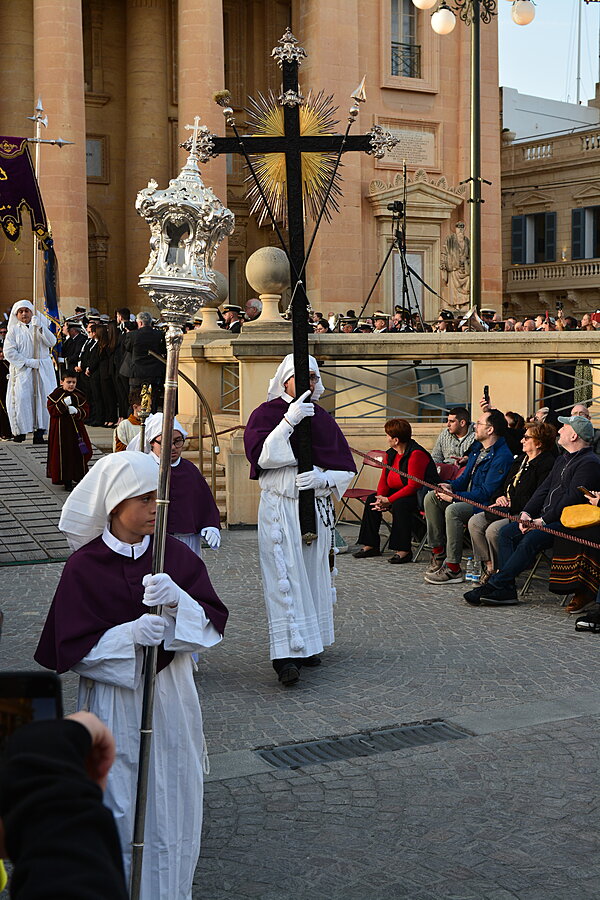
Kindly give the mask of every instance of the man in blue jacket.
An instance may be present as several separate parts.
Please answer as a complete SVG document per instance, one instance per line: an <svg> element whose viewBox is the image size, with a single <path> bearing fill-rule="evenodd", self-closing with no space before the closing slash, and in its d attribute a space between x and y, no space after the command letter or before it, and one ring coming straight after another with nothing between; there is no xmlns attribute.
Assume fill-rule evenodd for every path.
<svg viewBox="0 0 600 900"><path fill-rule="evenodd" d="M469 504L453 498L449 493L487 505L490 499L501 486L513 461L513 456L503 436L507 426L504 416L499 410L493 409L481 414L475 425L475 442L469 450L465 469L456 479L437 488L426 495L424 505L427 527L427 539L432 551L431 563L425 574L425 581L431 584L455 583L465 581L460 565L466 523L477 510Z"/></svg>
<svg viewBox="0 0 600 900"><path fill-rule="evenodd" d="M559 444L566 452L559 455L550 473L535 492L520 514L520 521L507 524L500 532L498 542L499 570L487 583L468 592L464 596L466 601L472 605L486 604L496 606L518 604L515 580L518 575L532 566L539 551L553 546L553 536L537 529L536 524L560 530L560 515L565 507L585 502L585 497L577 488L583 486L594 491L600 489L600 460L593 451L591 445L594 438L594 429L590 420L580 414L568 417L557 417L562 426L559 431Z"/></svg>

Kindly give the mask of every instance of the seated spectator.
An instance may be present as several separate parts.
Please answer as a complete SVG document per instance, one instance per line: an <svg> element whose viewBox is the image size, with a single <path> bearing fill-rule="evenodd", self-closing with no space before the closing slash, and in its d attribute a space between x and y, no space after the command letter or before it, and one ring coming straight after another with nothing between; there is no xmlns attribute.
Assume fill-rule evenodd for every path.
<svg viewBox="0 0 600 900"><path fill-rule="evenodd" d="M469 450L465 469L458 477L448 483L440 484L436 490L427 494L424 503L427 526L428 543L432 551L431 563L425 574L425 581L431 584L444 584L464 581L464 575L460 567L464 535L464 527L475 511L473 505L456 499L449 493L487 505L503 483L513 461L513 457L503 436L506 429L506 422L500 410L482 412L475 426L475 442Z"/></svg>
<svg viewBox="0 0 600 900"><path fill-rule="evenodd" d="M381 311L376 311L373 316L374 326L374 333L389 333L389 316Z"/></svg>
<svg viewBox="0 0 600 900"><path fill-rule="evenodd" d="M474 427L470 421L470 415L466 408L458 406L449 410L447 418L447 426L440 433L433 448L431 455L436 464L456 464L458 460L465 456L475 439Z"/></svg>
<svg viewBox="0 0 600 900"><path fill-rule="evenodd" d="M392 526L389 544L390 549L396 551L389 561L393 564L412 563L411 539L412 535L412 517L417 512L419 483L387 469L383 469L376 492L368 497L365 503L358 543L364 547L353 556L358 559L381 556L379 531L383 511L390 511L392 515ZM432 483L437 483L437 472L430 454L413 439L411 425L404 419L389 419L384 426L388 441L387 464L400 471Z"/></svg>
<svg viewBox="0 0 600 900"><path fill-rule="evenodd" d="M347 334L354 333L357 327L358 323L358 319L355 317L344 316L346 317L340 317L338 324L340 325L340 331Z"/></svg>
<svg viewBox="0 0 600 900"><path fill-rule="evenodd" d="M327 320L321 319L316 323L314 328L314 332L318 334L327 333L331 333L331 328L329 328Z"/></svg>
<svg viewBox="0 0 600 900"><path fill-rule="evenodd" d="M583 403L576 403L572 408L570 414L572 416L582 416L591 421L591 417L588 406ZM591 445L594 452L600 456L600 429L594 429L594 436Z"/></svg>
<svg viewBox="0 0 600 900"><path fill-rule="evenodd" d="M582 317L580 325L580 330L594 331L594 325L590 314L586 312Z"/></svg>
<svg viewBox="0 0 600 900"><path fill-rule="evenodd" d="M498 495L493 501L492 506L500 508L503 513L517 514L521 511L551 471L555 460L555 455L552 451L556 437L556 431L552 425L533 423L528 426L522 439L523 451L513 463ZM469 520L468 527L475 558L480 561L485 571L482 582L486 582L496 569L498 564L497 544L499 532L509 524L508 520L495 516L491 511L476 512Z"/></svg>
<svg viewBox="0 0 600 900"><path fill-rule="evenodd" d="M534 320L528 317L523 323L523 331L527 332L536 331L536 326Z"/></svg>
<svg viewBox="0 0 600 900"><path fill-rule="evenodd" d="M565 507L585 502L584 495L577 489L580 484L592 490L600 490L600 460L593 452L590 445L593 437L593 428L590 421L581 416L567 417L559 417L562 427L559 432L559 442L567 452L558 456L549 475L536 491L521 513L519 522L511 522L500 533L498 540L498 555L499 571L491 577L487 583L468 592L464 596L466 601L473 605L483 604L496 606L518 604L516 581L518 575L532 566L538 553L553 546L553 536L534 526L546 526L551 529L560 529L560 515Z"/></svg>
<svg viewBox="0 0 600 900"><path fill-rule="evenodd" d="M579 613L595 607L600 585L600 551L566 538L555 538L549 581L550 592L562 595L573 595L565 610L570 614ZM600 543L600 525L579 528L575 531L566 529L561 525L559 530L596 544ZM600 491L591 491L592 497L587 501L597 507L600 501Z"/></svg>

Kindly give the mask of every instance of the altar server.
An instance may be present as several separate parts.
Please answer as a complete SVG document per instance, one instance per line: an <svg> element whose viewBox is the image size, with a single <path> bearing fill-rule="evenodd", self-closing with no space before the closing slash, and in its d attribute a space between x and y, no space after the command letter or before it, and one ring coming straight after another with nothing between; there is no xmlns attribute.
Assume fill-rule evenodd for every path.
<svg viewBox="0 0 600 900"><path fill-rule="evenodd" d="M65 565L35 656L37 663L61 673L71 669L80 676L78 708L92 711L114 732L118 756L108 778L105 800L117 822L128 878L136 792L143 683L143 647L158 646L158 656L141 894L143 900L191 898L192 881L200 850L204 746L201 710L194 681L192 653L220 642L228 614L211 585L203 562L178 541L166 536L164 573L150 575L159 468L151 457L125 451L102 458L71 493L63 509L59 525L74 552ZM162 616L151 614L156 604L163 604Z"/></svg>
<svg viewBox="0 0 600 900"><path fill-rule="evenodd" d="M319 665L319 652L334 641L333 606L335 599L334 577L336 569L330 566L334 541L334 513L331 495L341 499L356 470L350 449L344 436L333 418L316 402L324 390L316 360L309 356L310 389L296 400L293 355L289 354L279 366L269 386L267 398L250 416L244 435L246 455L251 464L250 478L259 480L261 491L258 527L259 550L270 636L270 655L280 682L286 686L298 681L300 667ZM299 492L301 488L315 490L317 540L308 546L302 542L299 521ZM296 427L305 417L311 417L313 471L298 475Z"/></svg>

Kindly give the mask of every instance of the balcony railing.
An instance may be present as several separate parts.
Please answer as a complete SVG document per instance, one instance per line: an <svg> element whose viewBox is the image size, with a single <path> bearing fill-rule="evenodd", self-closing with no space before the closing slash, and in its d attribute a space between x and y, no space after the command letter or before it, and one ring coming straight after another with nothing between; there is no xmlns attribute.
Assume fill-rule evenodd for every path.
<svg viewBox="0 0 600 900"><path fill-rule="evenodd" d="M508 269L508 282L513 285L528 282L538 282L553 281L564 282L568 280L585 280L589 279L595 282L600 278L600 260L582 260L582 261L551 264L523 265Z"/></svg>
<svg viewBox="0 0 600 900"><path fill-rule="evenodd" d="M391 75L412 78L421 78L421 45L392 42L391 47Z"/></svg>

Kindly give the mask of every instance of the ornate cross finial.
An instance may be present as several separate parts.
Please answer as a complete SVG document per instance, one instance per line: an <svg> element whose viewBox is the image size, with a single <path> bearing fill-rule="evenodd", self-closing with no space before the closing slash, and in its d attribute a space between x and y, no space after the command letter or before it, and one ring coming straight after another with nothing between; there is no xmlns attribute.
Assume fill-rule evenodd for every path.
<svg viewBox="0 0 600 900"><path fill-rule="evenodd" d="M186 125L185 130L193 131L193 134L189 142L190 144L189 151L191 156L198 158L198 150L200 123L200 116L194 116L194 125Z"/></svg>
<svg viewBox="0 0 600 900"><path fill-rule="evenodd" d="M306 51L300 46L298 41L288 27L277 45L272 51L272 57L275 58L281 69L284 61L291 62L297 62L299 66L303 59L307 57Z"/></svg>
<svg viewBox="0 0 600 900"><path fill-rule="evenodd" d="M200 125L200 117L195 116L193 125L186 125L185 129L193 132L190 138L178 145L190 154L190 159L206 163L214 156L214 136L206 125Z"/></svg>

